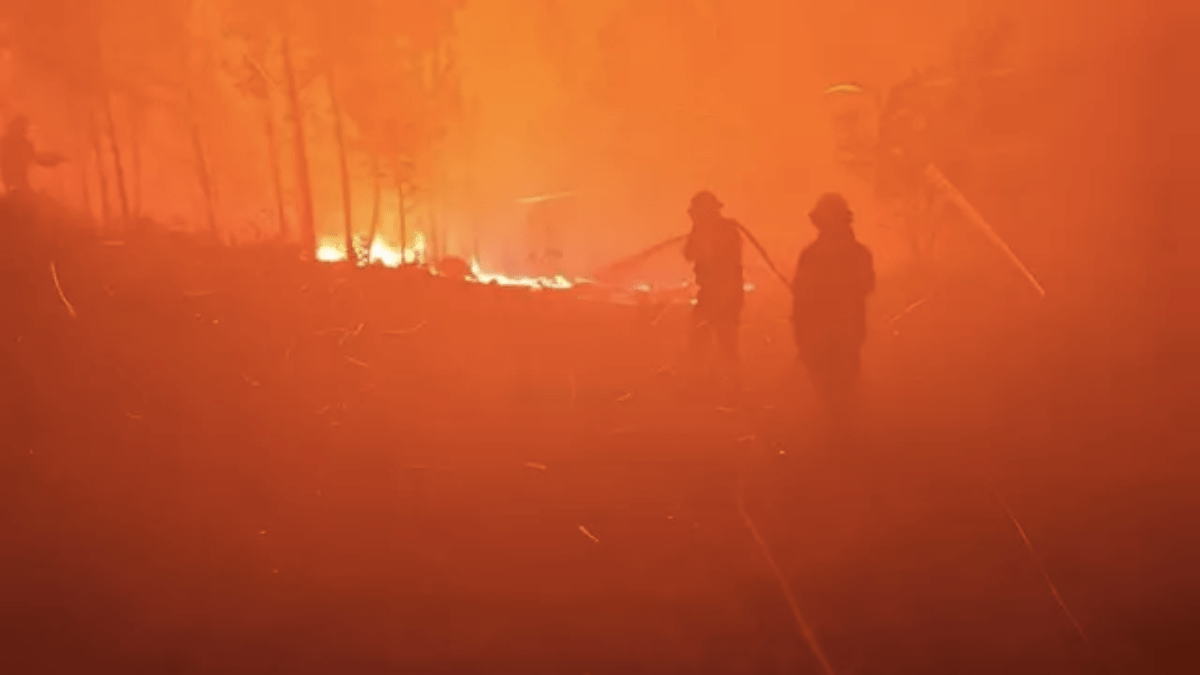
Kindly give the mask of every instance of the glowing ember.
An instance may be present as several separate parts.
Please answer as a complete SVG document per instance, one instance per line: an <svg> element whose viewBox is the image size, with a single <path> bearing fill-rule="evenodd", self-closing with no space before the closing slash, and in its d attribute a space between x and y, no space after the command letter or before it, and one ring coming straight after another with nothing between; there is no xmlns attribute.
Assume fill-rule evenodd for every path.
<svg viewBox="0 0 1200 675"><path fill-rule="evenodd" d="M406 247L402 250L392 246L381 240L376 239L370 248L370 260L391 268L399 267L402 263L407 264L425 263L426 259L426 242L423 234L417 233L414 237L411 245ZM330 263L344 262L347 258L343 242L334 238L328 237L323 239L317 250L316 259L321 262ZM365 248L356 252L361 264L365 262ZM356 242L356 246L362 246L361 242Z"/></svg>
<svg viewBox="0 0 1200 675"><path fill-rule="evenodd" d="M536 289L546 288L563 290L572 288L575 284L561 275L557 275L553 278L545 277L519 277L487 272L482 270L477 260L472 260L471 268L474 278L481 283L493 283L503 286L521 286Z"/></svg>
<svg viewBox="0 0 1200 675"><path fill-rule="evenodd" d="M573 281L561 275L550 277L538 277L516 276L484 271L476 258L470 262L472 277L468 280L486 284L496 284L502 286L565 290L574 287L581 280ZM370 247L370 260L391 268L398 267L402 264L415 264L427 262L425 237L420 233L416 233L412 245L401 250L377 239ZM318 248L316 257L319 262L336 263L344 262L347 258L343 242L334 238L324 238ZM365 249L356 252L360 265L365 264L366 258Z"/></svg>
<svg viewBox="0 0 1200 675"><path fill-rule="evenodd" d="M570 279L560 274L552 277L542 276L521 276L488 271L483 268L477 259L471 259L469 266L471 274L466 281L484 284L493 284L506 287L522 287L534 290L550 289L555 290L567 290L590 281L582 279ZM428 263L426 241L422 233L416 233L411 244L401 249L377 239L370 247L370 262L394 269L404 264L424 264ZM339 263L347 260L343 242L339 238L327 237L322 239L316 255L317 260L326 263ZM360 266L365 265L368 259L365 243L356 242L356 258ZM631 287L634 292L652 295L656 290L651 284L639 283ZM755 290L753 284L747 283L744 290L750 292ZM691 286L691 280L681 283L680 289ZM438 273L434 264L434 273Z"/></svg>

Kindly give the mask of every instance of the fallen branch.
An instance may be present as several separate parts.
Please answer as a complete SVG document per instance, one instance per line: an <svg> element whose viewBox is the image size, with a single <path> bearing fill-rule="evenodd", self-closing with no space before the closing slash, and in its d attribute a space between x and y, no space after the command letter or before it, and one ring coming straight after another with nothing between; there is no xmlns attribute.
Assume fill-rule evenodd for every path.
<svg viewBox="0 0 1200 675"><path fill-rule="evenodd" d="M77 314L75 309L66 297L61 286L57 273L55 264L52 260L50 263L50 269L54 284L60 299L66 308L72 319L77 318Z"/></svg>
<svg viewBox="0 0 1200 675"><path fill-rule="evenodd" d="M1017 531L1024 545L1040 572L1052 595L1059 607L1072 624L1075 630L1085 644L1090 645L1091 643L1078 620L1063 599L1022 526L1014 513L998 491L993 488L991 491L1004 510Z"/></svg>
<svg viewBox="0 0 1200 675"><path fill-rule="evenodd" d="M779 567L767 544L761 536L745 509L743 496L745 483L744 478L739 480L737 495L737 506L744 523L754 539L780 585L785 599L789 606L796 621L802 637L807 644L827 675L834 675L835 671L822 650L813 631L805 619L800 609L788 582L785 576Z"/></svg>
<svg viewBox="0 0 1200 675"><path fill-rule="evenodd" d="M427 325L428 321L427 320L423 320L412 328L384 331L380 334L392 336L398 336L415 334Z"/></svg>
<svg viewBox="0 0 1200 675"><path fill-rule="evenodd" d="M600 540L596 537L584 526L580 524L579 531L595 543L600 543Z"/></svg>

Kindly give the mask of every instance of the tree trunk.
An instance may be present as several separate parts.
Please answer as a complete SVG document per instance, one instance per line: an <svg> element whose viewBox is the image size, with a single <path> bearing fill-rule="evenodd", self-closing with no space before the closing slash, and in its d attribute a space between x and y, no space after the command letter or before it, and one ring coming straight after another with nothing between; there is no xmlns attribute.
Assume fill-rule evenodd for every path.
<svg viewBox="0 0 1200 675"><path fill-rule="evenodd" d="M372 156L372 168L374 180L374 190L372 214L367 242L367 264L370 265L372 261L372 251L376 236L380 218L381 204L381 179L379 158L376 154Z"/></svg>
<svg viewBox="0 0 1200 675"><path fill-rule="evenodd" d="M107 124L118 194L120 202L123 227L128 227L130 219L130 209L121 154L115 125L110 96L107 92L104 96L104 112Z"/></svg>
<svg viewBox="0 0 1200 675"><path fill-rule="evenodd" d="M205 199L206 215L210 232L215 239L218 234L215 212L215 201L209 166L206 157L198 122L193 121L191 131L193 150L196 162L197 176Z"/></svg>
<svg viewBox="0 0 1200 675"><path fill-rule="evenodd" d="M403 165L398 160L396 177L399 206L399 238L401 254L401 264L406 266L407 262L406 253L408 245L407 230L407 210L405 194L405 184L403 174Z"/></svg>
<svg viewBox="0 0 1200 675"><path fill-rule="evenodd" d="M140 111L134 110L130 131L130 136L133 190L133 202L132 211L135 219L141 217L143 202L142 198L143 194L142 188L143 184L142 159L140 147L141 143L141 128Z"/></svg>
<svg viewBox="0 0 1200 675"><path fill-rule="evenodd" d="M308 259L315 257L316 247L316 236L310 173L307 152L303 113L293 65L289 38L285 36L282 43L282 54L284 62L288 102L294 126L294 138L298 187L300 194L300 235L303 258Z"/></svg>
<svg viewBox="0 0 1200 675"><path fill-rule="evenodd" d="M264 116L265 130L267 137L272 184L275 195L280 238L285 241L290 238L290 229L286 212L279 159L279 152L277 135L269 99L265 106Z"/></svg>
<svg viewBox="0 0 1200 675"><path fill-rule="evenodd" d="M332 67L326 73L326 79L334 122L336 139L338 144L339 160L343 198L344 234L347 262L353 265L357 263L353 235L351 182L345 140L343 119L339 104Z"/></svg>
<svg viewBox="0 0 1200 675"><path fill-rule="evenodd" d="M98 177L100 196L102 223L102 228L107 234L111 227L111 212L108 194L108 179L103 160L104 156L100 134L95 119L94 113L90 110L88 114L90 134Z"/></svg>
<svg viewBox="0 0 1200 675"><path fill-rule="evenodd" d="M90 187L88 179L86 162L82 162L78 164L83 210L90 222L96 216L92 208ZM83 152L78 154L82 156Z"/></svg>
<svg viewBox="0 0 1200 675"><path fill-rule="evenodd" d="M431 205L428 212L430 236L429 249L432 255L430 257L435 263L441 260L441 239L439 235L437 219Z"/></svg>
<svg viewBox="0 0 1200 675"><path fill-rule="evenodd" d="M188 113L191 119L191 127L190 132L199 183L205 199L206 214L210 232L215 241L218 236L218 232L215 211L215 198L210 168L206 156L198 118L196 112L195 99L190 87L187 92Z"/></svg>

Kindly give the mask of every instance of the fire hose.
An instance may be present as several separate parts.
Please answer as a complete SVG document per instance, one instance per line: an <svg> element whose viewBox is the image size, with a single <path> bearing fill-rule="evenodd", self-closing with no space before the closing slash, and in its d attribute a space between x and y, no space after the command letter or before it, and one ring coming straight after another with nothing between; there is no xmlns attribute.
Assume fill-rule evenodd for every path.
<svg viewBox="0 0 1200 675"><path fill-rule="evenodd" d="M738 223L738 228L742 233L758 251L769 268L789 291L792 292L792 284L782 272L777 268L764 248L747 228Z"/></svg>
<svg viewBox="0 0 1200 675"><path fill-rule="evenodd" d="M611 264L603 268L596 273L597 278L609 277L635 267L654 255L662 251L684 242L690 235L677 235L654 245L638 253ZM768 267L788 290L791 291L791 283L787 278L776 266L765 249L753 234L738 222L738 229L754 247L759 253Z"/></svg>

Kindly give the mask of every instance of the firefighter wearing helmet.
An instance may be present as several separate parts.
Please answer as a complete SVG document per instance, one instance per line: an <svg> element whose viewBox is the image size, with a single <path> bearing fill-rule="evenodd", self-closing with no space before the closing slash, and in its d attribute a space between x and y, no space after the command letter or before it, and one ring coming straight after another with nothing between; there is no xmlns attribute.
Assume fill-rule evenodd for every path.
<svg viewBox="0 0 1200 675"><path fill-rule="evenodd" d="M857 240L852 227L853 215L845 199L840 194L831 193L822 195L808 217L818 232L817 239L801 253L792 282L794 303L792 320L799 359L808 371L819 396L837 412L842 412L851 400L859 372L860 356L866 333L866 299L875 288L875 274L872 256L868 248Z"/></svg>
<svg viewBox="0 0 1200 675"><path fill-rule="evenodd" d="M694 265L695 280L698 290L691 323L690 342L694 357L703 362L709 347L715 338L721 359L728 370L727 374L735 376L738 350L738 332L744 300L741 229L738 223L722 214L723 205L711 191L705 190L693 196L688 212L693 224L684 248L685 259Z"/></svg>
<svg viewBox="0 0 1200 675"><path fill-rule="evenodd" d="M0 176L8 194L26 194L31 192L29 171L33 166L52 167L64 161L63 157L55 153L43 153L37 151L29 137L30 121L26 115L18 115L10 121L6 133L0 137Z"/></svg>

